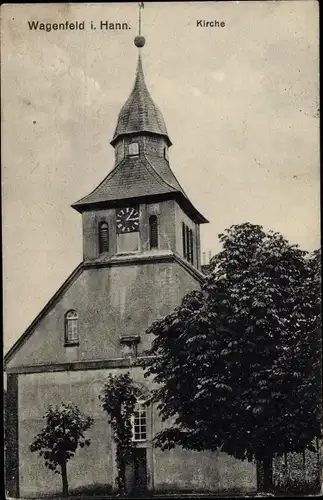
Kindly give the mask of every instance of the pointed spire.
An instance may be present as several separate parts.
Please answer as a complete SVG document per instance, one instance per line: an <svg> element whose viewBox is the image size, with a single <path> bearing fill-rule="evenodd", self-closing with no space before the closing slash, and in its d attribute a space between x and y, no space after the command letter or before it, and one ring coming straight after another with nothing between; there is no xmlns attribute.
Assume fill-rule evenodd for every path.
<svg viewBox="0 0 323 500"><path fill-rule="evenodd" d="M141 9L145 7L141 1L139 4L139 21L138 25L139 35L135 37L134 42L135 46L139 48L137 68L134 86L128 99L120 111L116 128L111 143L114 146L117 141L118 137L130 134L147 133L156 134L165 137L169 146L172 144L169 138L163 117L161 112L154 102L150 94L146 85L143 71L141 55L141 49L145 44L145 39L141 34Z"/></svg>
<svg viewBox="0 0 323 500"><path fill-rule="evenodd" d="M131 134L145 133L145 132L164 136L170 147L171 144L163 117L161 112L154 102L147 88L144 76L140 51L139 51L135 82L131 93L128 99L120 111L116 128L111 144L114 145L120 136Z"/></svg>

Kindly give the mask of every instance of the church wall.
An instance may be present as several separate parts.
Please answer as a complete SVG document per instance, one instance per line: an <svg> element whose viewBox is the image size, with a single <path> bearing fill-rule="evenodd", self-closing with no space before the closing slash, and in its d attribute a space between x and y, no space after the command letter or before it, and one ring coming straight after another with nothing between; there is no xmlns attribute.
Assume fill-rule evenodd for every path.
<svg viewBox="0 0 323 500"><path fill-rule="evenodd" d="M154 482L154 486L156 490L165 491L187 490L216 491L255 491L257 486L256 473L256 464L245 461L241 461L234 458L225 453L205 451L201 452L183 449L182 447L176 447L175 449L162 451L159 448L154 450L155 471ZM162 422L155 411L154 426L154 435L171 425L171 420Z"/></svg>
<svg viewBox="0 0 323 500"><path fill-rule="evenodd" d="M212 452L197 452L178 447L173 450L162 451L158 450L154 450L155 469L154 486L156 490L161 491L193 490L196 491L232 491L256 491L256 465L252 463L237 460L224 453Z"/></svg>
<svg viewBox="0 0 323 500"><path fill-rule="evenodd" d="M78 405L81 411L94 418L94 425L85 433L91 440L91 446L78 450L74 458L68 463L68 476L70 489L74 489L83 486L98 484L112 485L113 475L113 456L111 442L111 434L106 415L101 408L98 396L109 373L115 373L114 370L96 370L90 371L43 373L19 375L19 425L20 447L19 451L20 477L20 497L45 493L61 492L61 478L45 467L43 458L29 451L29 446L35 436L41 429L44 424L42 417L50 404L57 404L71 402Z"/></svg>
<svg viewBox="0 0 323 500"><path fill-rule="evenodd" d="M141 335L142 342L139 346L139 351L148 348L151 340L145 332L153 321L170 313L178 305L185 294L199 287L199 283L176 262L160 262L152 261L152 263L143 263L84 269L82 273L65 291L44 317L40 320L32 334L20 348L8 364L8 368L27 365L60 363L64 362L118 358L122 355L120 336L129 335ZM64 319L66 312L74 308L79 314L79 345L75 347L64 347Z"/></svg>
<svg viewBox="0 0 323 500"><path fill-rule="evenodd" d="M68 474L70 490L96 485L111 487L115 484L116 471L115 464L115 449L106 415L102 408L98 397L110 373L114 375L129 371L133 379L142 386L150 390L153 384L144 378L144 372L139 366L126 369L119 369L53 372L19 375L19 444L20 496L25 497L57 492L61 491L61 478L45 468L43 459L36 453L31 453L29 447L34 437L41 429L44 424L42 417L50 404L57 404L70 401L79 406L80 410L94 418L94 425L85 433L91 440L90 446L77 451L75 457L68 463ZM175 490L185 489L208 490L254 490L256 484L255 465L238 461L222 453L196 452L185 450L179 447L171 451L152 450L150 444L151 437L162 428L156 409L153 408L152 418L148 419L147 466L148 478L148 486L157 490Z"/></svg>

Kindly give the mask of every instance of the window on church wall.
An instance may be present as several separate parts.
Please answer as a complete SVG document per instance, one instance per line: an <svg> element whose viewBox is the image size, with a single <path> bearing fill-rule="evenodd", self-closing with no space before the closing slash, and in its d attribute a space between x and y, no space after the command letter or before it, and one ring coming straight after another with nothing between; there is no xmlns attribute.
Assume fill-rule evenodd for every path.
<svg viewBox="0 0 323 500"><path fill-rule="evenodd" d="M99 225L99 252L101 253L110 251L109 250L109 227L107 223L102 221Z"/></svg>
<svg viewBox="0 0 323 500"><path fill-rule="evenodd" d="M188 259L193 265L193 233L191 229L189 231L189 259Z"/></svg>
<svg viewBox="0 0 323 500"><path fill-rule="evenodd" d="M194 259L193 246L193 231L187 227L185 223L182 223L182 234L183 254L184 258L188 260L189 262L193 264Z"/></svg>
<svg viewBox="0 0 323 500"><path fill-rule="evenodd" d="M188 260L190 260L190 246L189 242L190 244L189 237L189 229L186 225L186 247L187 251L186 258Z"/></svg>
<svg viewBox="0 0 323 500"><path fill-rule="evenodd" d="M158 225L157 216L153 215L149 217L149 236L150 248L158 248Z"/></svg>
<svg viewBox="0 0 323 500"><path fill-rule="evenodd" d="M134 143L130 143L128 147L129 156L138 156L139 154L139 144L135 142Z"/></svg>
<svg viewBox="0 0 323 500"><path fill-rule="evenodd" d="M169 160L169 156L168 149L167 147L164 147L164 157L167 161Z"/></svg>
<svg viewBox="0 0 323 500"><path fill-rule="evenodd" d="M73 345L78 344L79 340L78 327L78 315L76 311L75 310L71 310L66 313L65 318L65 344L68 345Z"/></svg>
<svg viewBox="0 0 323 500"><path fill-rule="evenodd" d="M183 254L184 258L187 258L186 241L186 227L184 223L182 223L182 236Z"/></svg>
<svg viewBox="0 0 323 500"><path fill-rule="evenodd" d="M135 407L133 415L131 419L132 429L132 441L136 442L147 441L147 409L143 400L138 400Z"/></svg>

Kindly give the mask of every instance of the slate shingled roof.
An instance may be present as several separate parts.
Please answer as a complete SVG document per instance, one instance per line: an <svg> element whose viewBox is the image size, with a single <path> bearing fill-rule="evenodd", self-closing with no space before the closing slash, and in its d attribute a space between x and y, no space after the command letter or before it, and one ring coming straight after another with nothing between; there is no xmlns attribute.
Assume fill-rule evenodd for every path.
<svg viewBox="0 0 323 500"><path fill-rule="evenodd" d="M147 132L157 134L165 137L170 147L171 144L164 120L161 112L152 99L146 85L142 67L141 55L139 54L135 83L131 93L128 99L120 111L117 124L111 143L113 146L119 136L141 132Z"/></svg>
<svg viewBox="0 0 323 500"><path fill-rule="evenodd" d="M96 205L115 206L119 201L143 198L155 199L170 198L177 199L182 208L198 223L208 222L196 209L192 204L170 168L168 161L164 158L142 153L136 157L128 156L118 163L102 182L89 194L71 206L80 212L89 209ZM113 139L111 143L113 146L118 137L128 134L149 133L165 137L171 146L162 114L154 103L145 84L140 54L139 55L135 84L130 96L121 110Z"/></svg>
<svg viewBox="0 0 323 500"><path fill-rule="evenodd" d="M143 156L136 157L125 157L108 175L94 191L71 206L81 212L94 205L102 203L107 204L121 200L144 198L164 195L173 195L174 198L179 198L184 209L189 212L196 221L201 222L208 222L195 208L191 203L172 171L168 163L165 159L147 156Z"/></svg>

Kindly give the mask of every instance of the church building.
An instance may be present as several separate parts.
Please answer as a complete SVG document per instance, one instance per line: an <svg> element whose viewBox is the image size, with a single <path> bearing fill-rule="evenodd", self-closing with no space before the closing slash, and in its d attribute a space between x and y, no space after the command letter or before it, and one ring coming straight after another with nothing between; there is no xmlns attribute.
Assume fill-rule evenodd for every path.
<svg viewBox="0 0 323 500"><path fill-rule="evenodd" d="M45 467L43 459L28 449L34 437L43 428L43 417L49 405L71 402L94 419L94 425L85 433L91 440L90 446L79 450L68 464L69 490L96 485L114 487L116 478L115 447L106 415L102 408L99 396L109 375L129 372L143 394L137 404L133 432L134 449L132 466L127 473L129 483L152 491L256 491L256 465L236 460L222 452L195 452L182 449L163 451L152 446L152 438L163 426L155 406L145 408L142 404L152 387L152 382L145 378L139 361L152 342L151 334L144 333L152 322L172 312L186 294L199 287L204 278L200 258L200 225L209 222L191 202L169 166L169 149L172 144L161 112L153 100L145 83L141 52L145 42L141 35L134 39L139 52L134 86L119 115L111 144L115 152L115 162L111 171L95 190L71 206L80 213L83 223L83 260L62 285L4 358L7 377L7 419L9 442L6 460L6 489L11 497L34 497L61 491L61 478Z"/></svg>

